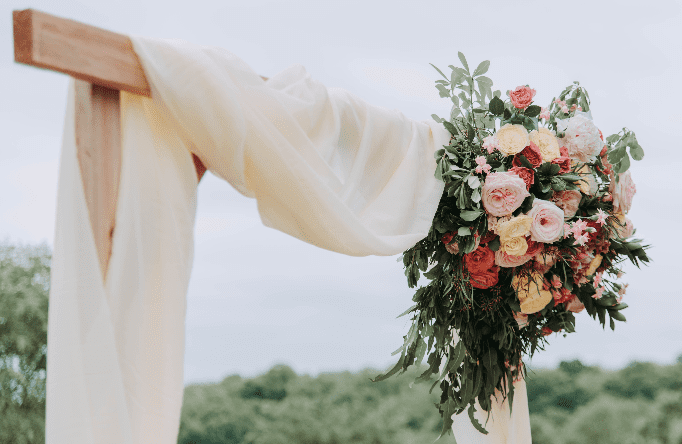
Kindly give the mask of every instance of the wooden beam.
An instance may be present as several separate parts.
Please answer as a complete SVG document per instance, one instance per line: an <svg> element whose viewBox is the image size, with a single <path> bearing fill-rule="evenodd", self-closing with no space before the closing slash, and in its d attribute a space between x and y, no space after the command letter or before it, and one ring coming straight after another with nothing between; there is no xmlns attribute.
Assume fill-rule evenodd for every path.
<svg viewBox="0 0 682 444"><path fill-rule="evenodd" d="M17 62L68 74L75 78L112 89L122 90L140 95L151 96L150 88L139 60L133 49L131 40L126 36L71 20L57 17L31 9L13 12L15 61Z"/></svg>
<svg viewBox="0 0 682 444"><path fill-rule="evenodd" d="M75 78L112 89L116 89L150 97L151 91L142 66L137 55L134 51L131 40L127 36L71 20L58 17L31 9L13 11L14 49L16 62L68 74Z"/></svg>

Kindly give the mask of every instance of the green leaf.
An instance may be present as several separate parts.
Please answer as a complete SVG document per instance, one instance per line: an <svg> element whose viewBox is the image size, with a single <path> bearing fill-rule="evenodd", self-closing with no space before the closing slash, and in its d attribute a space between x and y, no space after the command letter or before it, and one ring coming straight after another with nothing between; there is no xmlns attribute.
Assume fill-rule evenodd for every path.
<svg viewBox="0 0 682 444"><path fill-rule="evenodd" d="M438 73L439 73L447 80L449 80L447 76L445 76L445 74L438 68L434 65L430 63L429 63L432 67L438 71Z"/></svg>
<svg viewBox="0 0 682 444"><path fill-rule="evenodd" d="M436 87L438 89L440 97L443 98L452 96L451 95L451 93L449 89L444 86L440 84L437 84Z"/></svg>
<svg viewBox="0 0 682 444"><path fill-rule="evenodd" d="M480 75L485 74L488 70L490 65L490 61L486 59L486 61L481 62L474 71L473 75L474 77Z"/></svg>
<svg viewBox="0 0 682 444"><path fill-rule="evenodd" d="M476 80L479 84L479 88L483 85L488 88L491 88L493 84L493 81L489 78L485 76L481 76L476 78ZM492 96L492 90L491 92L490 96L491 94Z"/></svg>
<svg viewBox="0 0 682 444"><path fill-rule="evenodd" d="M504 102L496 96L494 96L491 100L489 104L489 111L493 114L497 116L498 116L503 114L505 110L504 106Z"/></svg>
<svg viewBox="0 0 682 444"><path fill-rule="evenodd" d="M537 105L531 105L525 110L524 114L529 117L535 117L539 115L541 111L541 107Z"/></svg>
<svg viewBox="0 0 682 444"><path fill-rule="evenodd" d="M619 142L617 146L613 149L608 152L607 157L610 164L614 165L620 162L622 158L626 156L626 146Z"/></svg>
<svg viewBox="0 0 682 444"><path fill-rule="evenodd" d="M498 251L500 246L500 239L499 237L495 237L493 240L488 243L488 247L493 251Z"/></svg>
<svg viewBox="0 0 682 444"><path fill-rule="evenodd" d="M431 116L436 122L441 123L445 120L441 118L435 114L432 114Z"/></svg>
<svg viewBox="0 0 682 444"><path fill-rule="evenodd" d="M467 122L467 138L469 142L472 142L475 136L474 128Z"/></svg>
<svg viewBox="0 0 682 444"><path fill-rule="evenodd" d="M472 193L471 198L474 203L477 203L481 201L481 197L480 190L478 189L474 189Z"/></svg>
<svg viewBox="0 0 682 444"><path fill-rule="evenodd" d="M401 356L395 366L386 373L381 375L379 375L372 380L372 382L376 382L384 380L388 378L399 371L402 368L403 362L405 358L405 353L404 349L401 355Z"/></svg>
<svg viewBox="0 0 682 444"><path fill-rule="evenodd" d="M621 174L625 172L629 169L630 165L630 163L629 156L623 156L622 160L618 164L614 164L614 170L617 174Z"/></svg>
<svg viewBox="0 0 682 444"><path fill-rule="evenodd" d="M459 132L453 124L447 121L444 120L440 123L443 123L444 127L452 134L450 135L457 135L460 133Z"/></svg>
<svg viewBox="0 0 682 444"><path fill-rule="evenodd" d="M464 220L469 222L474 220L478 218L482 213L482 211L480 210L474 210L472 211L463 211L460 213L460 217Z"/></svg>
<svg viewBox="0 0 682 444"><path fill-rule="evenodd" d="M458 235L461 236L467 236L471 235L471 231L469 227L459 227L458 231Z"/></svg>
<svg viewBox="0 0 682 444"><path fill-rule="evenodd" d="M471 404L468 410L468 414L471 422L474 427L481 433L487 436L488 432L483 426L482 426L474 416L475 411L476 411L474 406L475 405Z"/></svg>
<svg viewBox="0 0 682 444"><path fill-rule="evenodd" d="M473 175L472 175L467 178L467 184L468 184L470 188L475 189L479 188L481 184L480 180L477 176Z"/></svg>
<svg viewBox="0 0 682 444"><path fill-rule="evenodd" d="M606 142L610 144L612 144L616 142L620 137L618 134L612 134L606 138Z"/></svg>
<svg viewBox="0 0 682 444"><path fill-rule="evenodd" d="M462 52L458 52L458 57L465 69L466 69L467 73L469 73L469 67L464 55L463 54Z"/></svg>
<svg viewBox="0 0 682 444"><path fill-rule="evenodd" d="M610 317L614 319L625 323L626 319L624 315L618 311L614 310L609 310L609 313Z"/></svg>
<svg viewBox="0 0 682 444"><path fill-rule="evenodd" d="M418 306L416 304L414 305L405 311L401 314L396 317L399 318L409 313L415 308Z"/></svg>

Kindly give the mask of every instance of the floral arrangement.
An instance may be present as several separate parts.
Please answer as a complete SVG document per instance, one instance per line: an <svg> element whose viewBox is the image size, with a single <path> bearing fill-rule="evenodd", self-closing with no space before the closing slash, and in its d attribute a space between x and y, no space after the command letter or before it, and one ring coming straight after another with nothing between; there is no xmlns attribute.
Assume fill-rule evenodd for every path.
<svg viewBox="0 0 682 444"><path fill-rule="evenodd" d="M414 382L433 381L431 391L437 384L442 392L438 408L444 419L442 435L451 431L453 415L467 411L473 424L481 433L488 433L474 417L476 399L484 411L491 411L491 396L502 396L513 404L514 381L526 376L522 358L543 349L551 332L574 333L575 315L584 311L603 325L626 320L621 311L628 306L622 300L628 285L615 281L624 274L618 264L628 259L636 265L650 261L640 240L633 239L634 227L628 216L636 188L629 171L630 159L641 160L644 154L633 132L626 129L605 138L591 119L589 94L575 81L545 108L534 104L535 89L519 85L502 100L500 91L492 92L492 80L485 76L490 62L485 60L471 73L463 53L458 54L463 67L451 66L450 78L434 66L444 79L435 81L441 96L454 102L449 120L433 115L452 135L450 143L435 153L437 164L435 177L444 182L444 191L428 235L401 256L410 289L416 287L422 273L429 283L418 288L413 298L415 304L400 316L412 313L412 324L399 350L400 358L392 369L374 380L382 380L421 362L427 356L428 369Z"/></svg>

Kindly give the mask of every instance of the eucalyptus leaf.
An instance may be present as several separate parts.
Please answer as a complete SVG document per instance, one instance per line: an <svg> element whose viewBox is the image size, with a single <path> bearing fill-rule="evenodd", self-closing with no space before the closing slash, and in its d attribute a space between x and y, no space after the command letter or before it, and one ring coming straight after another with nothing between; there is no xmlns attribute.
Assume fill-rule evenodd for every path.
<svg viewBox="0 0 682 444"><path fill-rule="evenodd" d="M481 184L480 180L477 176L473 175L472 175L467 178L467 184L468 184L470 188L475 189L479 188Z"/></svg>
<svg viewBox="0 0 682 444"><path fill-rule="evenodd" d="M442 76L447 80L448 80L447 76L445 76L445 74L438 68L434 65L430 63L429 63L432 67L438 71L441 75Z"/></svg>
<svg viewBox="0 0 682 444"><path fill-rule="evenodd" d="M459 227L458 231L458 235L461 236L469 236L471 235L471 231L469 227Z"/></svg>
<svg viewBox="0 0 682 444"><path fill-rule="evenodd" d="M472 221L476 219L482 214L482 210L475 210L471 211L463 211L460 213L460 217L464 220L468 222Z"/></svg>
<svg viewBox="0 0 682 444"><path fill-rule="evenodd" d="M490 61L488 60L484 60L486 61L481 62L474 71L473 76L478 76L484 74L488 71L490 65Z"/></svg>
<svg viewBox="0 0 682 444"><path fill-rule="evenodd" d="M469 67L465 57L462 52L458 52L458 57L467 72L467 75L469 72Z"/></svg>

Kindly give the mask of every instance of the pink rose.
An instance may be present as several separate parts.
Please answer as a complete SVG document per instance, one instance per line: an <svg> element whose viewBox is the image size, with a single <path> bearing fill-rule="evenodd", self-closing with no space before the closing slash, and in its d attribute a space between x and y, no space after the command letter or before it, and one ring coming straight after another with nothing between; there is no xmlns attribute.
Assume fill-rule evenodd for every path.
<svg viewBox="0 0 682 444"><path fill-rule="evenodd" d="M569 119L560 121L557 124L558 131L565 130L565 137L559 140L565 146L571 159L581 162L592 162L602 149L605 143L600 139L599 130L590 119L583 114L578 114Z"/></svg>
<svg viewBox="0 0 682 444"><path fill-rule="evenodd" d="M497 172L488 175L482 188L482 195L481 200L486 211L490 214L497 217L508 215L521 206L524 199L530 194L526 188L525 182L516 174L509 172Z"/></svg>
<svg viewBox="0 0 682 444"><path fill-rule="evenodd" d="M533 208L528 214L533 220L530 230L531 234L531 239L537 242L550 243L555 242L563 236L564 214L563 210L551 202L539 199L535 199L533 203Z"/></svg>
<svg viewBox="0 0 682 444"><path fill-rule="evenodd" d="M555 192L552 198L552 202L556 204L560 208L564 211L564 219L567 220L575 216L582 198L581 192L576 190L568 190L566 191Z"/></svg>
<svg viewBox="0 0 682 444"><path fill-rule="evenodd" d="M510 99L514 107L518 109L525 109L531 104L536 91L527 86L517 86L514 90L510 92Z"/></svg>
<svg viewBox="0 0 682 444"><path fill-rule="evenodd" d="M634 182L631 177L630 171L621 174L617 184L613 178L611 181L609 189L613 197L613 201L614 209L618 212L622 212L623 214L627 214L631 207L633 198L636 191L636 187Z"/></svg>
<svg viewBox="0 0 682 444"><path fill-rule="evenodd" d="M567 310L572 312L575 313L579 313L585 309L585 307L583 303L574 295L573 298L568 301L565 306Z"/></svg>
<svg viewBox="0 0 682 444"><path fill-rule="evenodd" d="M524 264L533 258L533 255L525 254L521 256L517 256L509 255L500 248L495 254L495 264L500 267L509 268L513 268Z"/></svg>
<svg viewBox="0 0 682 444"><path fill-rule="evenodd" d="M534 184L534 171L530 169L523 167L519 167L515 166L508 171L515 173L525 181L527 190Z"/></svg>

